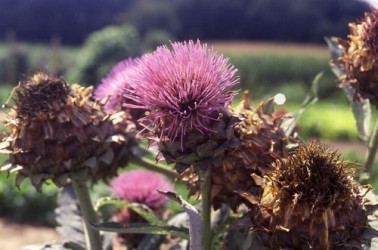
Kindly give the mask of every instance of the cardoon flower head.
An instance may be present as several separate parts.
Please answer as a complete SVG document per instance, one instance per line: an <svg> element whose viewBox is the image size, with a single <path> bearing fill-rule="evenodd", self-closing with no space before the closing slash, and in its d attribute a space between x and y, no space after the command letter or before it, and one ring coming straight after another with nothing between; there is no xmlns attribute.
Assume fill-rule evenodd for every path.
<svg viewBox="0 0 378 250"><path fill-rule="evenodd" d="M292 154L286 158L278 159L275 163L276 170L264 177L264 190L258 203L258 207L253 214L254 227L258 232L264 244L273 249L362 249L361 242L368 242L370 236L364 234L364 230L369 228L366 208L364 206L364 197L369 189L358 186L353 180L353 173L350 169L351 163L341 160L338 152L328 149L315 140L302 145Z"/></svg>
<svg viewBox="0 0 378 250"><path fill-rule="evenodd" d="M104 106L106 111L117 111L121 110L124 100L123 93L129 88L130 82L130 75L133 70L138 64L139 59L133 58L129 58L120 62L114 66L106 77L102 79L101 83L97 87L94 92L94 97L97 99L109 98Z"/></svg>
<svg viewBox="0 0 378 250"><path fill-rule="evenodd" d="M130 202L134 202L144 204L153 209L158 209L165 204L168 200L166 197L157 192L157 190L169 191L173 191L173 186L164 176L145 170L134 170L123 173L111 182L111 189L114 194L118 197L125 200Z"/></svg>
<svg viewBox="0 0 378 250"><path fill-rule="evenodd" d="M181 138L181 144L185 135L192 131L207 134L214 131L210 124L219 117L219 114L224 112L226 107L230 102L235 93L228 90L238 83L235 68L229 64L227 59L208 48L206 44L190 41L182 43L172 43L171 51L167 46L159 47L156 51L144 57L132 82L133 87L131 93L124 94L128 98L134 100L137 104L126 104L125 107L143 109L149 111L145 117L140 120L147 129L159 136L162 141L173 141L177 138Z"/></svg>
<svg viewBox="0 0 378 250"><path fill-rule="evenodd" d="M356 23L350 23L350 35L348 36L348 40L339 40L339 44L343 48L344 52L343 56L339 60L344 64L345 74L340 80L342 86L351 86L355 91L355 98L358 100L362 98L369 99L372 104L376 106L378 105L378 76L377 78L378 67L378 10L372 10L372 12L366 13L364 18L360 21Z"/></svg>
<svg viewBox="0 0 378 250"><path fill-rule="evenodd" d="M81 178L92 180L104 179L116 175L118 167L126 164L131 147L136 144L130 129L126 131L118 129L117 117L122 114L107 115L100 104L91 101L92 87L85 88L78 85L68 85L63 78L54 76L44 73L36 73L21 83L15 90L14 106L10 110L5 121L5 126L8 130L2 134L2 139L0 145L0 152L8 155L8 160L0 167L0 171L6 171L10 173L17 172L16 181L17 186L26 178L31 178L32 183L38 190L47 179L51 179L59 186L66 185L71 173L81 173ZM130 135L125 133L130 131Z"/></svg>

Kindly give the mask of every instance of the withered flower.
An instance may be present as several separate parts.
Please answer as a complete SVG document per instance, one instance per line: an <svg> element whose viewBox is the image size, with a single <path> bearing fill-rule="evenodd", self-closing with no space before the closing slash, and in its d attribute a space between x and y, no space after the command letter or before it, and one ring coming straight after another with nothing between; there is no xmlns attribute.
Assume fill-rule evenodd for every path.
<svg viewBox="0 0 378 250"><path fill-rule="evenodd" d="M118 167L127 163L126 155L135 143L132 123L128 123L123 120L120 126L120 116L127 119L122 112L111 115L106 114L101 105L91 100L92 87L85 88L78 85L70 86L61 78L42 73L36 73L15 88L15 105L11 108L5 121L5 125L8 131L4 133L0 146L1 152L10 155L8 160L0 169L9 173L17 172L16 185L18 185L27 177L31 178L32 184L39 190L44 181L51 178L58 186L65 185L71 173L80 173L83 179L97 180L115 175Z"/></svg>
<svg viewBox="0 0 378 250"><path fill-rule="evenodd" d="M261 188L261 180L264 175L268 174L275 169L270 165L277 159L287 155L288 151L287 146L296 146L300 140L290 136L286 136L280 125L282 121L282 116L274 116L272 106L273 104L272 99L261 103L256 109L251 107L248 92L245 92L242 103L231 111L235 116L239 117L239 121L234 124L234 134L241 144L237 148L228 150L224 155L220 167L214 169L212 175L212 203L215 209L220 208L222 204L228 204L233 210L237 210L238 206L245 201L237 193L245 191L259 195ZM186 180L191 188L191 194L196 194L199 190L199 186L196 185L198 177L191 169L187 169L179 178ZM253 174L254 179L250 179Z"/></svg>
<svg viewBox="0 0 378 250"><path fill-rule="evenodd" d="M352 163L340 160L340 155L335 151L329 150L315 140L300 146L295 153L286 158L279 159L275 163L275 170L264 178L264 190L260 200L254 204L252 213L254 226L254 230L258 233L260 239L264 244L273 249L357 249L361 246L363 231L369 227L368 220L364 206L364 196L366 192L353 181Z"/></svg>
<svg viewBox="0 0 378 250"><path fill-rule="evenodd" d="M163 156L169 163L176 162L177 170L181 172L192 164L206 159L208 161L201 166L208 167L215 164L212 160L222 154L232 139L232 131L231 127L233 120L227 111L227 107L235 93L229 89L237 84L236 69L228 63L227 59L211 50L204 45L190 41L186 43L172 43L172 50L165 46L160 47L153 53L143 57L131 82L133 89L124 95L129 99L134 100L137 104L129 104L125 103L125 107L146 110L146 116L139 120L145 128L144 132L147 137L156 141Z"/></svg>
<svg viewBox="0 0 378 250"><path fill-rule="evenodd" d="M359 100L362 98L370 100L373 105L378 106L378 10L373 10L369 13L366 13L364 18L358 22L349 24L350 30L350 35L348 36L348 40L339 40L340 45L344 48L344 53L340 60L344 65L346 75L341 79L339 79L341 86L351 86L355 91L355 99Z"/></svg>

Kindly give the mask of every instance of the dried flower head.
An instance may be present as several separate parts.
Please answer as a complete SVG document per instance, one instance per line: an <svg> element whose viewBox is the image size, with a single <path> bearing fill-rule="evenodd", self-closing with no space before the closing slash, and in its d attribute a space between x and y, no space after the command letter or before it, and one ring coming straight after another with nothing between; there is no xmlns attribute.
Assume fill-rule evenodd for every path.
<svg viewBox="0 0 378 250"><path fill-rule="evenodd" d="M111 182L111 190L116 196L129 202L141 203L149 207L154 210L159 210L163 205L167 203L168 199L164 196L157 192L157 190L168 191L173 191L173 186L171 182L167 180L164 176L145 170L132 170L122 174L116 178Z"/></svg>
<svg viewBox="0 0 378 250"><path fill-rule="evenodd" d="M360 242L364 230L369 227L363 204L363 198L364 194L360 194L360 189L352 179L351 163L340 160L337 152L329 150L316 141L312 141L299 147L296 152L288 157L276 161L274 172L264 178L264 190L253 217L254 229L260 233L260 238L265 244L274 249L281 248L306 249L347 249L349 243L355 241Z"/></svg>
<svg viewBox="0 0 378 250"><path fill-rule="evenodd" d="M111 116L104 113L101 105L90 100L92 88L84 88L77 85L70 86L61 78L44 73L36 73L15 88L16 95L14 108L10 109L9 114L5 121L5 125L10 131L3 134L0 151L9 155L9 159L0 170L11 172L17 172L16 185L20 184L24 178L29 177L35 187L39 189L45 180L52 178L57 185L65 185L71 173L81 172L81 177L95 180L115 175L119 164L126 164L127 160L126 156L131 146L136 144L133 138L132 126L119 126L116 119L119 115L115 114Z"/></svg>
<svg viewBox="0 0 378 250"><path fill-rule="evenodd" d="M161 140L174 142L177 137L183 139L185 135L192 131L202 134L212 133L213 129L210 124L219 117L219 113L224 112L235 93L228 90L239 82L235 74L237 70L228 64L228 60L222 56L207 48L207 46L190 41L187 43L172 43L172 50L165 46L160 47L153 53L144 57L138 68L138 72L132 82L133 90L124 95L128 98L134 100L136 104L126 104L125 107L147 110L148 114L140 120L148 130L159 136Z"/></svg>
<svg viewBox="0 0 378 250"><path fill-rule="evenodd" d="M355 91L355 97L357 100L362 98L369 99L376 107L378 103L378 79L377 75L378 69L378 14L378 10L372 10L372 12L366 13L364 18L359 23L350 23L350 34L347 41L340 40L339 43L344 49L344 55L339 59L344 63L346 74L343 80L341 78L341 86L345 85L352 86Z"/></svg>
<svg viewBox="0 0 378 250"><path fill-rule="evenodd" d="M240 145L236 148L227 150L222 159L220 166L213 169L212 176L212 204L216 210L220 208L222 204L226 204L236 211L240 204L244 203L243 198L237 193L244 191L253 192L256 196L260 194L261 188L262 177L275 169L270 165L277 159L286 156L288 153L287 145L294 146L298 143L298 139L286 135L280 125L282 121L282 117L275 117L272 108L273 103L271 99L261 103L256 109L251 107L248 92L245 92L244 97L241 103L231 111L234 115L240 118L233 126L235 136L238 140ZM190 168L180 175L180 178L188 182L191 190L190 194L195 194L199 191L198 178L194 170ZM253 174L254 180L250 179Z"/></svg>
<svg viewBox="0 0 378 250"><path fill-rule="evenodd" d="M105 78L103 78L101 82L95 90L94 93L94 97L100 100L108 97L104 106L106 111L118 111L122 109L122 105L125 101L123 96L125 91L130 87L130 75L139 62L138 59L133 58L129 58L120 62L114 66Z"/></svg>

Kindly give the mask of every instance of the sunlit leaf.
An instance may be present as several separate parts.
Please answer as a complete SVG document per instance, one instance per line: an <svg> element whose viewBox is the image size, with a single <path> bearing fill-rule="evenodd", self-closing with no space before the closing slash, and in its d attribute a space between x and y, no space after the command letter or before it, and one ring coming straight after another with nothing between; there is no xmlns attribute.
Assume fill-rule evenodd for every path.
<svg viewBox="0 0 378 250"><path fill-rule="evenodd" d="M287 136L291 135L294 129L298 122L300 117L305 111L308 107L317 102L318 98L319 81L323 75L323 72L319 72L315 77L312 82L311 89L309 93L304 100L301 105L301 108L297 111L288 115L289 116L285 117L281 124L281 127L284 131Z"/></svg>
<svg viewBox="0 0 378 250"><path fill-rule="evenodd" d="M335 37L325 37L325 40L327 44L331 54L330 66L333 72L336 76L338 78L344 77L342 76L345 75L345 71L344 64L338 59L343 55L344 51L344 48L338 43L339 39Z"/></svg>
<svg viewBox="0 0 378 250"><path fill-rule="evenodd" d="M180 196L173 192L167 192L159 191L160 193L177 202L178 202L187 214L189 218L189 230L191 246L191 249L195 250L197 249L201 249L202 233L201 217L197 209L193 206L187 202Z"/></svg>
<svg viewBox="0 0 378 250"><path fill-rule="evenodd" d="M172 226L159 226L153 225L146 223L131 223L126 226L120 223L114 222L104 222L106 223L94 224L90 224L94 229L107 232L112 232L130 234L151 234L170 235L179 237L184 238L189 238L188 230L185 228L179 228Z"/></svg>
<svg viewBox="0 0 378 250"><path fill-rule="evenodd" d="M118 207L126 207L132 210L136 213L142 217L148 222L153 225L160 226L167 226L167 223L163 221L153 213L153 211L147 206L143 204L137 203L131 203L127 201L110 197L104 197L106 198L101 198L95 205L94 207L96 211L98 211L103 207L109 205L115 206Z"/></svg>

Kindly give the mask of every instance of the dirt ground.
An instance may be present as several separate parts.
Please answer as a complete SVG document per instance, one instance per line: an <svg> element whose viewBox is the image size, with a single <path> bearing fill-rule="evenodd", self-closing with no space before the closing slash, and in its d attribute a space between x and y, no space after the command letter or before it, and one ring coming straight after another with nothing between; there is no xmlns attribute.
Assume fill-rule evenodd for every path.
<svg viewBox="0 0 378 250"><path fill-rule="evenodd" d="M30 225L23 225L14 223L6 220L0 217L0 249L5 250L18 250L22 247L27 245L31 245L47 243L53 243L59 241L60 237L58 233L52 228L42 227Z"/></svg>

